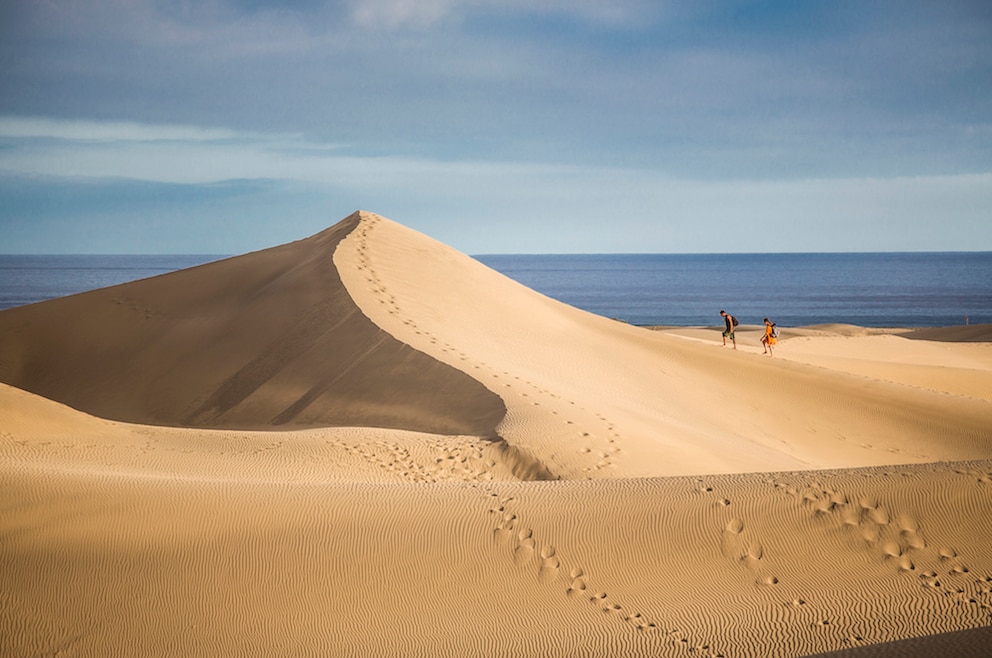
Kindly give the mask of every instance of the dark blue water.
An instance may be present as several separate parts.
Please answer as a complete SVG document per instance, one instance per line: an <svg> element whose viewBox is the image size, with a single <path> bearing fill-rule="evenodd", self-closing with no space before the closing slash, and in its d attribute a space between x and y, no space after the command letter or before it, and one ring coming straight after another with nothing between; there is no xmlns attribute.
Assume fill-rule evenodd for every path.
<svg viewBox="0 0 992 658"><path fill-rule="evenodd" d="M749 254L707 255L489 255L476 257L483 263L551 297L598 314L640 325L720 325L719 311L723 308L747 324L759 324L765 316L786 327L825 323L847 323L865 326L950 326L954 325L992 322L992 252L964 253Z"/></svg>
<svg viewBox="0 0 992 658"><path fill-rule="evenodd" d="M221 258L221 256L200 255L0 255L0 310L136 280L190 267Z"/></svg>
<svg viewBox="0 0 992 658"><path fill-rule="evenodd" d="M720 324L719 310L724 309L750 325L767 316L785 327L837 322L869 326L947 326L971 323L992 323L992 252L968 253L784 254L678 255L488 255L476 257L479 261L549 296L594 313L640 325L715 326ZM169 272L221 258L208 255L62 255L58 256L0 256L0 309L26 304Z"/></svg>

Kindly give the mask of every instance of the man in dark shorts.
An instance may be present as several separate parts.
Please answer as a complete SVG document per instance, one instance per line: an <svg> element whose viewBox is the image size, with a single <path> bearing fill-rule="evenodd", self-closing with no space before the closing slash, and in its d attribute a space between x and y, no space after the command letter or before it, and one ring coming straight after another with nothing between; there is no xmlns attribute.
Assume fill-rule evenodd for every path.
<svg viewBox="0 0 992 658"><path fill-rule="evenodd" d="M726 328L722 335L723 337L723 346L726 347L727 342L727 338L730 338L733 344L733 348L737 350L735 335L735 327L738 323L736 319L724 310L720 310L720 315L724 318L725 322Z"/></svg>

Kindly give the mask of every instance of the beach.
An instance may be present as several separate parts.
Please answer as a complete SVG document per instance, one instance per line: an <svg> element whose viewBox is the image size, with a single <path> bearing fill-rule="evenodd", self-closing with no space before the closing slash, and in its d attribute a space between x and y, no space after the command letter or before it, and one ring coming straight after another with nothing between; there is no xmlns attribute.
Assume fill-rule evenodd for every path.
<svg viewBox="0 0 992 658"><path fill-rule="evenodd" d="M982 655L992 638L992 333L990 325L911 330L829 325L784 329L772 359L762 353L759 326L739 326L736 350L724 347L717 327L637 327L584 312L540 295L442 243L373 213L359 211L310 238L161 276L0 312L0 537L0 651L3 655L568 656L806 656Z"/></svg>

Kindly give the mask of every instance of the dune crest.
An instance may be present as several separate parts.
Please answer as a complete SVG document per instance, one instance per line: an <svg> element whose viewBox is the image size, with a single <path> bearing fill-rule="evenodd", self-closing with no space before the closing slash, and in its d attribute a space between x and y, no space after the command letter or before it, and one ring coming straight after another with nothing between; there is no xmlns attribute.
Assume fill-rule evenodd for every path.
<svg viewBox="0 0 992 658"><path fill-rule="evenodd" d="M165 275L0 312L0 380L105 418L150 424L223 428L287 428L359 425L444 433L490 435L505 411L500 400L469 377L390 338L361 313L344 290L331 258L339 241L358 224L358 213L307 239Z"/></svg>
<svg viewBox="0 0 992 658"><path fill-rule="evenodd" d="M508 412L497 431L508 443L533 456L557 476L568 479L744 472L860 466L983 458L992 453L992 435L987 424L988 404L974 399L884 383L867 388L857 374L792 362L761 360L751 353L734 352L605 319L556 302L524 287L443 244L382 217L364 212L358 227L343 240L334 257L346 289L364 313L398 340L468 373L502 397Z"/></svg>

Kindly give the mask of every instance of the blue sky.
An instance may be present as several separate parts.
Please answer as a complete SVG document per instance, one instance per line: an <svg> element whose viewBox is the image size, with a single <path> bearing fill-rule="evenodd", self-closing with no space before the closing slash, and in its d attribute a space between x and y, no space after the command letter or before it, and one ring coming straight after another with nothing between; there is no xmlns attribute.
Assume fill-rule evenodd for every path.
<svg viewBox="0 0 992 658"><path fill-rule="evenodd" d="M240 253L306 237L360 208L377 212L471 253L992 250L992 4L985 1L804 2L585 0L410 0L332 1L0 0L0 253Z"/></svg>

